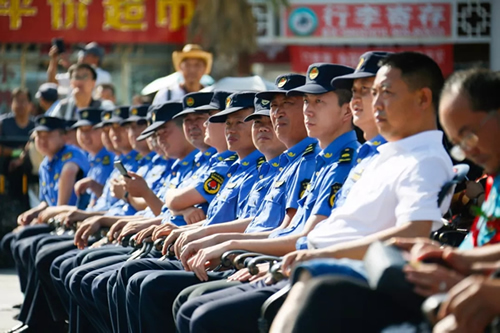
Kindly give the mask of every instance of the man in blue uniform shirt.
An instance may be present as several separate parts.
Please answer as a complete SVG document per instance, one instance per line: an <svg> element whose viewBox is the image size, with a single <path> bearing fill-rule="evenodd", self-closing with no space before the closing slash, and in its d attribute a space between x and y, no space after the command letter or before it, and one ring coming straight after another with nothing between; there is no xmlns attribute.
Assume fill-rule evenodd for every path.
<svg viewBox="0 0 500 333"><path fill-rule="evenodd" d="M74 184L78 179L86 176L90 166L86 156L80 149L65 144L65 130L66 122L62 119L44 116L41 116L36 119L35 126L35 146L40 153L46 156L41 165L39 173L40 179L40 194L41 204L38 206L21 215L18 220L22 226L33 222L45 210L52 206L59 205L74 205L76 202L76 196L73 190ZM17 264L17 268L26 267L26 262L21 262L20 253L27 253L22 249L27 248L33 243L30 236L14 244ZM33 326L41 323L40 318L27 318L26 306L19 319L23 322ZM23 276L26 272L20 272L21 280ZM27 296L31 303L30 295Z"/></svg>
<svg viewBox="0 0 500 333"><path fill-rule="evenodd" d="M225 184L220 191L217 197L209 206L207 217L207 221L217 223L233 220L237 218L240 209L244 206L253 183L258 179L258 171L257 167L258 161L263 161L262 154L255 150L251 137L250 124L246 124L242 121L253 112L254 106L254 99L255 93L242 92L231 95L226 99L226 109L210 118L210 121L221 122L226 122L226 136L229 149L238 153L239 159L230 167L226 177L230 179ZM143 259L125 264L127 271L133 270L137 271L145 269L153 269L157 263L165 263L167 266L169 262L153 261ZM184 228L190 228L194 226L181 227ZM175 228L174 224L171 228ZM117 285L117 289L121 290Z"/></svg>
<svg viewBox="0 0 500 333"><path fill-rule="evenodd" d="M291 89L301 86L305 83L305 77L297 74L289 74L276 77L276 89L256 94L270 101L270 109L269 114L277 136L288 148L280 157L278 162L273 166L279 168L274 185L262 194L263 197L258 207L252 208L247 205L247 209L256 209L253 213L240 220L227 224L207 226L198 230L183 232L175 246L176 252L180 257L180 250L185 244L207 236L215 235L205 242L195 242L198 248L209 246L237 237L244 237L234 234L244 232L253 234L248 237L264 237L281 224L285 226L293 219L298 207L297 203L306 185L313 176L314 158L319 151L316 139L307 137L302 110L303 101L301 96L286 97L286 93ZM179 235L174 232L167 240L166 244L174 241ZM191 247L180 260L196 249ZM246 117L250 120L256 114Z"/></svg>
<svg viewBox="0 0 500 333"><path fill-rule="evenodd" d="M151 126L144 130L144 134L154 131L158 139L159 147L169 156L177 159L171 167L169 177L166 177L163 192L176 186L191 173L193 169L195 156L198 152L186 139L182 130L182 123L178 120L173 120L172 117L182 111L182 104L177 102L171 102L151 107L153 122ZM62 282L66 282L67 289L72 290L73 295L78 290L75 300L78 301L80 296L79 289L81 278L88 272L96 270L126 260L128 256L124 255L112 256L117 253L111 253L112 257L97 260L70 271L66 274L56 278ZM75 235L75 241L79 248L84 248L87 244L89 236L103 226L108 226L115 222L109 218L101 221L102 225L98 221L90 219L82 224ZM140 179L145 183L141 186L148 191L144 197L152 216L159 215L163 204L162 198L164 193L155 194L147 185L141 177ZM60 264L64 266L68 260L72 267L76 267L79 261L74 262L72 258L67 258ZM84 250L82 254L86 256L91 249ZM133 177L140 177L134 173L129 173ZM131 196L138 198L139 196L131 192ZM159 219L152 219L148 220L153 223Z"/></svg>
<svg viewBox="0 0 500 333"><path fill-rule="evenodd" d="M314 174L310 183L304 190L304 195L299 202L299 209L289 225L272 233L268 239L238 240L227 242L198 251L193 257L187 260L187 264L201 280L206 280L206 274L201 271L201 262L205 260L214 260L227 250L238 249L275 255L281 255L294 250L296 241L329 215L337 192L341 187L355 162L356 151L359 146L351 122L352 118L348 103L352 97L350 91L331 86L330 82L333 78L351 73L352 69L344 66L328 64L312 64L308 71L306 84L290 91L288 95L304 95L304 120L309 136L317 138L322 151L316 156L316 165ZM251 311L249 316L245 316L245 322L252 323L254 310L258 308L272 292L259 284L246 284L248 285L230 288L191 300L182 307L177 317L179 327L184 331L189 329L194 301L204 305L217 313L220 305L233 302ZM150 298L150 293L144 295L147 285L143 284L140 291L141 297ZM212 294L222 299L219 304L213 301ZM231 299L225 298L230 295L235 295Z"/></svg>

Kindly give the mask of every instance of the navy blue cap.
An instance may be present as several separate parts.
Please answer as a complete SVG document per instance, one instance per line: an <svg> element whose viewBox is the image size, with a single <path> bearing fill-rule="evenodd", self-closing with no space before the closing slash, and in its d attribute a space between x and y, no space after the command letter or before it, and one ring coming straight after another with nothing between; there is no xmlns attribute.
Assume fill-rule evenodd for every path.
<svg viewBox="0 0 500 333"><path fill-rule="evenodd" d="M137 122L143 120L143 121L147 121L147 117L149 108L149 105L136 105L130 107L129 110L128 114L129 116L121 122L122 125L128 123L133 122Z"/></svg>
<svg viewBox="0 0 500 333"><path fill-rule="evenodd" d="M228 115L235 112L248 108L254 108L254 101L256 92L250 92L240 92L234 93L230 95L226 98L226 106L225 110L214 115L209 118L209 121L215 123L221 123L226 121Z"/></svg>
<svg viewBox="0 0 500 333"><path fill-rule="evenodd" d="M354 72L353 68L341 65L325 63L316 63L309 66L306 77L306 84L291 90L286 95L300 95L305 93L312 94L322 94L330 91L334 91L336 89L331 84L332 79L339 76L350 74Z"/></svg>
<svg viewBox="0 0 500 333"><path fill-rule="evenodd" d="M102 59L103 58L105 53L103 48L99 46L100 45L95 42L91 42L83 46L78 46L78 48L82 50L79 52L79 56L83 56L89 54L97 56Z"/></svg>
<svg viewBox="0 0 500 333"><path fill-rule="evenodd" d="M353 73L337 77L334 78L331 82L332 86L337 89L351 89L354 80L357 79L370 77L374 77L380 67L379 64L380 60L385 58L392 53L391 52L375 51L371 51L365 53L360 57L358 65Z"/></svg>
<svg viewBox="0 0 500 333"><path fill-rule="evenodd" d="M246 117L244 121L249 121L262 116L266 116L269 117L270 115L270 110L271 102L268 100L255 97L254 104L255 109L254 113Z"/></svg>
<svg viewBox="0 0 500 333"><path fill-rule="evenodd" d="M289 91L296 88L303 86L306 82L306 78L304 75L296 74L290 73L292 74L287 74L278 76L275 81L276 89L260 92L256 94L256 97L267 100L271 101L275 95L280 93L285 95Z"/></svg>
<svg viewBox="0 0 500 333"><path fill-rule="evenodd" d="M83 108L78 110L78 121L77 121L72 125L72 129L75 129L82 126L93 126L97 124L101 121L101 113L104 111L100 108L94 108L91 107L87 108Z"/></svg>
<svg viewBox="0 0 500 333"><path fill-rule="evenodd" d="M234 93L234 92L223 91L219 91L217 90L213 92L214 94L211 100L207 105L203 105L195 108L196 111L200 112L216 110L222 111L225 110L226 106L226 100L228 96Z"/></svg>
<svg viewBox="0 0 500 333"><path fill-rule="evenodd" d="M154 134L154 131L149 131L151 132L144 133L144 132L139 135L136 139L136 141L141 141L146 139L150 137Z"/></svg>
<svg viewBox="0 0 500 333"><path fill-rule="evenodd" d="M174 118L197 112L198 110L195 108L199 107L204 106L210 103L212 98L214 94L213 92L194 92L185 95L182 102L183 106L183 111L175 116Z"/></svg>
<svg viewBox="0 0 500 333"><path fill-rule="evenodd" d="M101 122L95 125L94 128L100 128L106 125L109 125L115 123L121 124L121 123L124 119L128 118L129 110L129 106L120 106L115 109L111 109L103 111L101 114Z"/></svg>
<svg viewBox="0 0 500 333"><path fill-rule="evenodd" d="M54 102L58 100L58 95L57 84L53 83L45 83L41 85L40 86L35 96L36 98L40 98L41 97L47 101Z"/></svg>
<svg viewBox="0 0 500 333"><path fill-rule="evenodd" d="M181 102L168 102L156 105L152 105L148 108L151 113L152 121L153 121L151 125L146 128L141 134L141 136L153 132L167 122L171 120L178 114L183 111L183 106Z"/></svg>
<svg viewBox="0 0 500 333"><path fill-rule="evenodd" d="M73 127L76 122L78 121L74 119L69 119L71 120L66 120L66 131L72 131L77 129Z"/></svg>
<svg viewBox="0 0 500 333"><path fill-rule="evenodd" d="M45 132L57 130L66 130L66 122L63 118L53 117L42 115L41 115L35 118L35 126L33 130L31 131L45 131Z"/></svg>

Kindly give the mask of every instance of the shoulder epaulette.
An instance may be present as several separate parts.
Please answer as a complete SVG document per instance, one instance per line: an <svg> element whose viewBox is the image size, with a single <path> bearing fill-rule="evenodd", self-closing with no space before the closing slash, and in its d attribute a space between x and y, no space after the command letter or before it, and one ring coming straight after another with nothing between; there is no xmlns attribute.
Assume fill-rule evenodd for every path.
<svg viewBox="0 0 500 333"><path fill-rule="evenodd" d="M141 154L137 154L135 160L138 161L142 158L142 155Z"/></svg>
<svg viewBox="0 0 500 333"><path fill-rule="evenodd" d="M351 162L353 158L354 152L355 150L352 148L345 148L341 153L340 157L338 161L340 163L344 163Z"/></svg>
<svg viewBox="0 0 500 333"><path fill-rule="evenodd" d="M72 159L73 153L71 152L67 152L69 153L64 154L62 158L60 159L64 162L70 159L71 157Z"/></svg>
<svg viewBox="0 0 500 333"><path fill-rule="evenodd" d="M266 159L262 156L258 158L257 162L257 166L260 167L265 161L266 163Z"/></svg>
<svg viewBox="0 0 500 333"><path fill-rule="evenodd" d="M303 156L313 153L317 144L318 143L312 143L308 145L305 149L302 155Z"/></svg>
<svg viewBox="0 0 500 333"><path fill-rule="evenodd" d="M226 161L234 161L238 159L238 157L235 153L235 155L229 156L229 157L224 160Z"/></svg>
<svg viewBox="0 0 500 333"><path fill-rule="evenodd" d="M102 164L105 165L109 165L110 163L110 157L109 155L105 155L102 160Z"/></svg>

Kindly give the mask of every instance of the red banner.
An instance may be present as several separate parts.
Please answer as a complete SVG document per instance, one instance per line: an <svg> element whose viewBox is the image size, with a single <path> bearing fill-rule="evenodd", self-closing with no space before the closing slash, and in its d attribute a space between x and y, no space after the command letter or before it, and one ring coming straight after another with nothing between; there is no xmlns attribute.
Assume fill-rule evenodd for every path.
<svg viewBox="0 0 500 333"><path fill-rule="evenodd" d="M392 46L386 47L382 46L374 48L364 47L351 47L353 48L340 47L290 46L290 53L292 68L293 71L299 73L305 73L309 65L313 63L323 62L340 64L350 66L354 68L358 65L360 56L366 52L375 50L392 52L413 51L424 53L434 59L440 67L444 75L447 76L453 72L453 45L449 44L443 45L413 46L406 46L396 47Z"/></svg>
<svg viewBox="0 0 500 333"><path fill-rule="evenodd" d="M396 38L424 38L451 37L452 26L452 11L450 3L395 3L391 4L313 4L293 5L286 11L283 27L283 34L287 37L303 36L316 37L331 37L357 39L364 38L377 38L381 39Z"/></svg>
<svg viewBox="0 0 500 333"><path fill-rule="evenodd" d="M101 43L183 43L185 39L185 31L194 13L195 7L195 0L24 0L0 0L0 42L18 42L49 43L53 37L62 37L68 43L95 41Z"/></svg>

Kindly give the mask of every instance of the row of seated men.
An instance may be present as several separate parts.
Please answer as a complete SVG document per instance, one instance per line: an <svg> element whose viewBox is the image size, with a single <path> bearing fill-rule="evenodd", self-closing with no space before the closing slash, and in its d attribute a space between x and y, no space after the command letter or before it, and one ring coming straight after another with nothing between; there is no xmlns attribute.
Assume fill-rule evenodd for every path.
<svg viewBox="0 0 500 333"><path fill-rule="evenodd" d="M306 271L309 276L330 275L353 278L366 284L366 273L362 259L371 243L399 237L424 238L440 226L450 203L449 196L438 206L438 196L442 186L454 177L453 164L443 145L443 133L437 129L437 112L441 97L442 124L452 142L458 142L451 152L458 158L479 148L479 131L496 119L479 120L482 126L462 127L474 123L472 118L460 124L453 112L468 101L458 100L470 77L493 75L479 71L456 74L440 95L445 81L437 63L421 53L370 52L363 55L356 69L337 64L313 63L305 76L292 73L278 76L275 89L261 92L236 92L190 93L179 102L102 111L98 109L80 109L76 137L86 153L65 144L63 120L42 116L36 120L35 145L47 157L40 168L41 204L18 217L19 228L2 240L2 249L14 257L25 299L18 319L25 324L14 331L58 332L68 330L64 321L69 320L69 332L257 332L261 306L266 299L299 280L291 273ZM242 250L284 257L282 271L286 278L279 282L269 279L269 264L261 264L257 275L232 267L220 269L220 256L229 250ZM286 330L305 331L297 315L303 289L299 283L273 330L278 333ZM349 327L335 324L342 314L328 311L328 299L317 314L328 314L316 331L356 331ZM130 247L120 246L131 234L138 245L163 239L162 249L153 248L138 255ZM491 175L498 170L498 152L475 159ZM463 242L470 251L496 240L477 242L477 233ZM77 230L51 233L50 218ZM353 124L364 132L365 144L358 143ZM127 173L112 168L113 161L121 161ZM378 330L384 327L364 323L363 331ZM95 237L104 228L110 228L105 238ZM484 203L498 208L497 198ZM483 192L474 199L485 200ZM381 326L394 324L389 319ZM102 146L109 141L113 147Z"/></svg>

